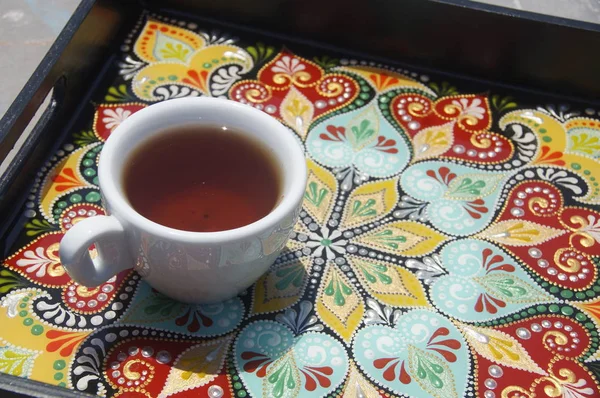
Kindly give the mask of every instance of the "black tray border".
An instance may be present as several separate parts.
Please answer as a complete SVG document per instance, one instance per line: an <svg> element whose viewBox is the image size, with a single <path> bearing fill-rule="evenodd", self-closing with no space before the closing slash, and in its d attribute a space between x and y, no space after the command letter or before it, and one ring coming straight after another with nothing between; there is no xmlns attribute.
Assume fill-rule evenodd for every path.
<svg viewBox="0 0 600 398"><path fill-rule="evenodd" d="M18 215L10 210L20 207L27 192L26 187L52 147L52 141L60 140L74 120L65 115L77 115L83 105L80 96L94 89L83 84L86 78L99 70L119 43L111 40L123 33L123 27L132 16L137 15L145 8L155 11L186 16L183 10L193 8L196 15L186 17L233 26L238 30L241 23L255 32L285 40L296 34L307 34L305 40L294 37L292 41L341 53L448 76L472 81L487 82L502 71L502 65L486 70L469 63L459 62L459 68L449 68L440 64L443 59L429 56L420 56L414 47L395 55L381 48L352 50L349 42L326 31L320 32L328 46L315 34L289 24L289 12L295 0L286 0L278 3L279 7L273 10L280 18L273 19L273 15L252 15L253 2L248 2L248 9L232 9L241 2L233 0L210 1L172 0L166 8L164 0L83 0L0 122L0 160L4 159L6 155L23 132L48 92L54 88L53 97L29 137L14 157L6 173L0 177L0 235L4 238L0 243L0 250L4 251L6 232L15 224ZM555 86L551 84L557 75L530 80L513 70L505 71L503 83L494 81L494 85L526 91L578 103L600 104L600 52L596 51L600 46L600 25L509 9L467 0L375 0L369 6L395 3L405 10L416 10L416 16L433 15L437 18L460 19L481 18L478 24L462 27L445 39L449 42L457 42L468 33L478 37L483 41L493 39L492 27L504 24L532 42L545 35L544 40L573 40L577 44L568 49L570 54L578 54L586 63L589 72L576 75L569 72L568 64L564 73L567 81ZM2 396L69 397L90 396L79 392L35 381L0 373L0 392ZM79 41L89 42L90 36L89 26L96 26L108 17L112 29L92 34L92 46L83 49ZM549 60L560 55L550 53L545 48L540 57ZM411 29L424 20L417 18L405 27ZM549 87L556 87L556 94L548 92ZM354 1L350 1L351 9L358 4ZM444 47L436 47L435 51L443 51ZM231 23L222 22L225 16Z"/></svg>

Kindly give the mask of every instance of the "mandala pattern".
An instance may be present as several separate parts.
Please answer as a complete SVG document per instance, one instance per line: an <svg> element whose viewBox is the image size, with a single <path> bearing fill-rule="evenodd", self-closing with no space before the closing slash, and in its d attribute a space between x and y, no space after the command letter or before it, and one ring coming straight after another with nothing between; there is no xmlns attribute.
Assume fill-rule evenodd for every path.
<svg viewBox="0 0 600 398"><path fill-rule="evenodd" d="M592 397L600 395L600 282L600 122L577 112L538 107L495 94L463 94L445 81L372 63L321 56L310 58L280 46L245 43L224 34L199 30L195 23L144 15L125 43L121 60L108 68L112 86L99 88L78 126L38 173L23 211L22 223L10 234L9 251L0 268L0 372L101 396L316 397ZM57 249L65 232L84 218L104 213L98 188L97 162L104 143L114 129L132 114L155 102L187 96L225 97L254 107L280 120L306 149L308 177L303 210L284 252L255 285L238 297L213 305L187 305L162 296L143 281L144 265L123 272L95 289L85 288L72 281L60 263ZM489 92L489 87L477 87L476 92Z"/></svg>

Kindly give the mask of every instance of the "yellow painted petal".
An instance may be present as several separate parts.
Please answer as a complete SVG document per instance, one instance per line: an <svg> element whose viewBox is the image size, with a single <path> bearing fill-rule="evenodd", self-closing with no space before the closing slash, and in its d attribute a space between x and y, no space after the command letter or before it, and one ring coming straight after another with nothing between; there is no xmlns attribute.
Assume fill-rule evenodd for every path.
<svg viewBox="0 0 600 398"><path fill-rule="evenodd" d="M211 75L214 70L225 65L237 64L242 66L242 73L249 71L253 64L252 57L241 48L231 45L215 45L198 49L190 56L188 63L160 62L150 64L139 71L132 80L132 90L140 99L154 101L161 99L153 94L156 88L167 85L176 84L186 86L208 96L212 95L208 83Z"/></svg>
<svg viewBox="0 0 600 398"><path fill-rule="evenodd" d="M367 80L378 92L395 88L416 88L429 93L434 94L433 91L423 84L418 82L411 78L402 74L378 68L363 66L349 66L336 68L339 71L346 71L360 76Z"/></svg>
<svg viewBox="0 0 600 398"><path fill-rule="evenodd" d="M386 252L394 255L415 256L419 256L427 254L432 251L448 238L446 235L442 234L423 224L412 221L400 221L383 225L352 240L361 245Z"/></svg>
<svg viewBox="0 0 600 398"><path fill-rule="evenodd" d="M510 367L544 375L546 372L535 363L522 345L513 337L501 331L467 325L459 325L468 342L477 353L491 361Z"/></svg>
<svg viewBox="0 0 600 398"><path fill-rule="evenodd" d="M20 304L26 303L25 311L32 312L31 306L35 303L36 296L48 296L46 292L33 288L19 291L15 291L6 296L0 308L0 315L2 327L0 329L0 345L4 342L21 347L25 347L29 350L36 351L40 353L35 360L35 365L29 378L35 380L54 385L59 384L53 377L56 371L52 369L56 360L65 360L68 364L73 357L78 347L86 336L91 333L92 329L70 332L60 327L56 327L48 323L41 324L34 316L34 323L27 326L23 324L23 318L19 316L11 316L11 306L17 311L21 311ZM68 333L64 339L64 344L53 347L54 351L49 351L47 347L52 340L46 334L51 331ZM76 343L68 356L62 356L60 351L72 343ZM36 336L31 332L33 327L41 327L42 333ZM29 301L22 301L25 297ZM62 340L58 338L53 341Z"/></svg>
<svg viewBox="0 0 600 398"><path fill-rule="evenodd" d="M292 86L283 100L280 106L280 113L284 122L298 133L303 138L305 138L310 124L312 121L314 113L314 105L305 96Z"/></svg>
<svg viewBox="0 0 600 398"><path fill-rule="evenodd" d="M552 152L558 151L563 152L566 146L566 135L563 127L560 122L548 114L534 110L519 110L508 113L500 119L499 126L503 131L510 124L515 123L529 127L536 135L540 140L540 144L549 147ZM551 137L551 142L541 141L543 136ZM540 159L541 151L538 151L537 157L534 159L534 163Z"/></svg>
<svg viewBox="0 0 600 398"><path fill-rule="evenodd" d="M348 199L341 223L343 229L355 227L371 222L384 216L395 206L398 199L397 184L397 180L393 179L368 183L354 190Z"/></svg>
<svg viewBox="0 0 600 398"><path fill-rule="evenodd" d="M512 220L507 220L496 223L477 235L475 237L491 240L495 242L509 246L534 246L555 238L567 232L567 231L557 229L529 221L525 220L514 219Z"/></svg>
<svg viewBox="0 0 600 398"><path fill-rule="evenodd" d="M430 127L421 130L413 139L414 156L413 161L415 161L438 156L446 152L453 145L453 131L454 121L443 125Z"/></svg>
<svg viewBox="0 0 600 398"><path fill-rule="evenodd" d="M169 83L174 83L187 86L195 90L200 90L199 86L186 83L183 80L187 78L188 66L183 64L165 63L157 63L146 66L138 72L132 80L132 90L137 97L144 100L155 101L160 99L153 94L158 85L154 86L149 82L158 82L160 78Z"/></svg>
<svg viewBox="0 0 600 398"><path fill-rule="evenodd" d="M577 153L585 156L589 156L597 158L600 156L600 122L594 119L582 117L569 119L564 125L567 134L568 142L566 152L573 153Z"/></svg>
<svg viewBox="0 0 600 398"><path fill-rule="evenodd" d="M35 360L41 353L41 351L32 350L7 343L0 340L0 368L4 373L19 377L28 378L29 374L34 366Z"/></svg>
<svg viewBox="0 0 600 398"><path fill-rule="evenodd" d="M232 45L213 45L203 48L195 53L190 62L190 67L197 70L206 70L210 72L213 70L226 64L237 64L243 66L243 72L249 71L253 65L253 61L251 56L246 51L239 47ZM220 63L215 63L214 60L220 60ZM210 62L213 66L207 67L207 66Z"/></svg>
<svg viewBox="0 0 600 398"><path fill-rule="evenodd" d="M308 177L305 195L303 204L305 209L318 223L323 224L329 215L333 206L337 189L337 182L334 176L328 171L311 160L307 158ZM306 234L311 233L307 231Z"/></svg>
<svg viewBox="0 0 600 398"><path fill-rule="evenodd" d="M155 20L148 20L145 25L134 46L134 51L137 56L148 63L164 61L175 62L186 62L194 51L205 45L205 40L201 37L193 32L177 26L163 23Z"/></svg>
<svg viewBox="0 0 600 398"><path fill-rule="evenodd" d="M257 281L254 287L254 297L252 311L253 314L264 313L278 311L296 303L304 290L312 262L310 258L304 257L285 264L271 267L268 272Z"/></svg>
<svg viewBox="0 0 600 398"><path fill-rule="evenodd" d="M347 342L350 340L354 332L360 323L365 310L364 304L360 296L351 282L339 271L335 265L329 264L321 282L316 304L317 313L323 322Z"/></svg>
<svg viewBox="0 0 600 398"><path fill-rule="evenodd" d="M363 377L357 369L353 361L351 361L347 380L343 389L342 398L355 398L359 397L372 398L379 398L380 396L377 389L368 381Z"/></svg>
<svg viewBox="0 0 600 398"><path fill-rule="evenodd" d="M301 220L298 220L294 226L293 229L294 232L298 233L302 233L308 235L311 233L311 232Z"/></svg>
<svg viewBox="0 0 600 398"><path fill-rule="evenodd" d="M284 250L286 250L289 252L294 252L300 250L306 246L303 244L291 239L289 239L286 243Z"/></svg>
<svg viewBox="0 0 600 398"><path fill-rule="evenodd" d="M427 307L429 306L423 289L417 277L409 271L387 262L348 255L347 259L350 264L361 281L362 285L368 290L370 294L382 302L389 305L399 307Z"/></svg>
<svg viewBox="0 0 600 398"><path fill-rule="evenodd" d="M166 397L184 391L203 386L215 379L219 374L224 364L226 353L231 339L229 336L221 339L210 340L193 346L188 349L178 357L170 371L166 383L158 397Z"/></svg>
<svg viewBox="0 0 600 398"><path fill-rule="evenodd" d="M88 149L96 144L91 145L74 151L58 163L48 174L42 185L40 204L40 209L45 218L50 222L55 223L54 219L52 215L52 208L57 199L61 196L85 187L94 187L84 179L79 170L79 166L83 157Z"/></svg>
<svg viewBox="0 0 600 398"><path fill-rule="evenodd" d="M541 147L532 162L534 164L554 164L566 167L587 181L590 191L583 197L575 197L578 202L589 204L600 204L600 188L594 186L594 182L600 179L600 161L579 151L570 150L571 143L567 141L569 136L568 131L580 125L583 118L568 120L563 124L551 116L542 112L529 110L525 111L521 110L508 113L499 122L501 129L514 122L529 127L537 136ZM583 173L588 170L588 174Z"/></svg>

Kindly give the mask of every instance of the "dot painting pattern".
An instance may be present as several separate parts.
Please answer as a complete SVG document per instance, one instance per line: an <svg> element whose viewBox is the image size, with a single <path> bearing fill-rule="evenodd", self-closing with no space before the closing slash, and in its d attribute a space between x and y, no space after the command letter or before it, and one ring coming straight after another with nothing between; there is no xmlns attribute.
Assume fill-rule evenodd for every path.
<svg viewBox="0 0 600 398"><path fill-rule="evenodd" d="M0 371L57 386L102 396L279 397L591 397L599 395L600 247L600 123L594 109L542 106L521 92L496 94L495 88L481 86L460 91L454 85L462 84L366 61L295 53L294 46L239 39L227 32L213 33L211 26L145 13L121 45L121 58L109 67L110 84L98 87L83 119L35 175L22 214L22 226L0 269ZM283 123L306 151L308 178L302 212L284 252L254 286L239 296L215 305L186 305L158 294L133 270L124 271L94 289L81 286L70 279L57 256L61 238L76 222L104 213L96 169L103 144L114 129L131 115L157 101L194 96L224 97L260 109Z"/></svg>

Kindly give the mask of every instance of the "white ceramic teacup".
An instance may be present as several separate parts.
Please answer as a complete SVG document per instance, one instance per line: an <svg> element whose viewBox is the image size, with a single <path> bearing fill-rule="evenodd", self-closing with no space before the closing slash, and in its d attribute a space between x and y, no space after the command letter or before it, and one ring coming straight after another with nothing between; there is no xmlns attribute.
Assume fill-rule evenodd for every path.
<svg viewBox="0 0 600 398"><path fill-rule="evenodd" d="M250 286L268 269L283 248L300 212L307 176L305 161L302 149L291 132L271 116L248 106L228 100L208 98L185 98L158 103L135 113L116 128L104 145L99 162L99 183L104 205L109 215L89 218L74 225L66 234L60 243L60 259L69 274L76 282L89 287L97 286L121 271L133 266L150 285L160 292L180 301L195 303L217 302L232 297ZM272 151L282 177L282 198L270 213L256 222L231 230L205 233L181 231L158 224L142 216L132 208L124 193L123 174L129 155L145 141L174 127L192 124L222 125L251 135ZM98 255L93 260L88 249L94 243Z"/></svg>

